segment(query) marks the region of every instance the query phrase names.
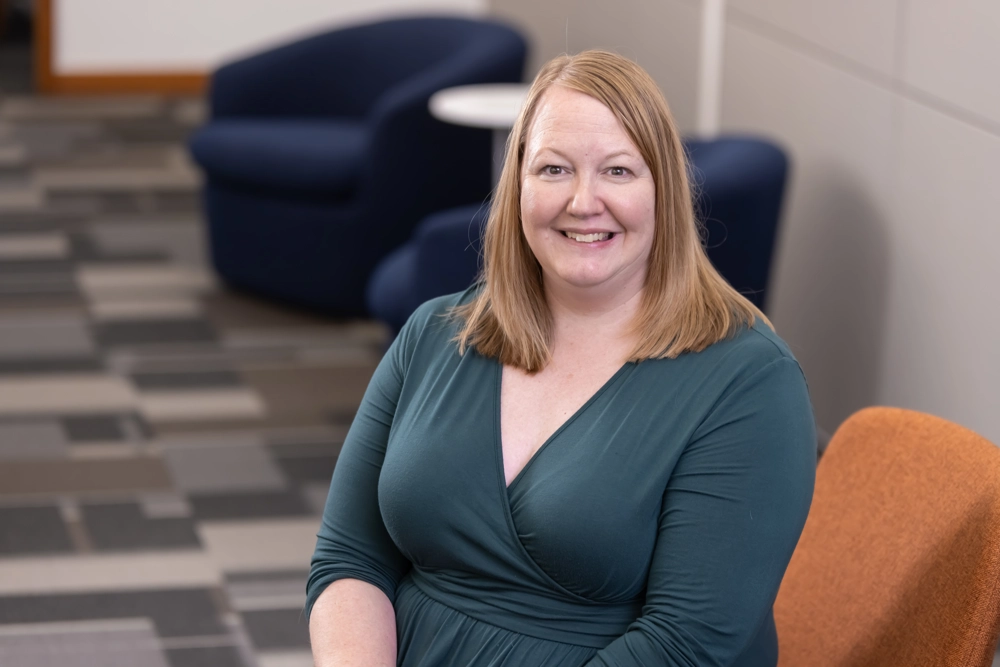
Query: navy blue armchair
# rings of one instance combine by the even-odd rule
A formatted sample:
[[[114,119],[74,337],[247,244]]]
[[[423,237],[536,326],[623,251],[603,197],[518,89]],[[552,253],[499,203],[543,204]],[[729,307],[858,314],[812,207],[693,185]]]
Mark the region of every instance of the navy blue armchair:
[[[212,75],[210,121],[191,138],[190,150],[206,175],[204,199],[213,265],[224,280],[233,286],[268,297],[338,315],[358,315],[366,313],[364,293],[372,270],[382,257],[409,238],[416,223],[432,211],[483,201],[491,187],[491,139],[489,131],[449,125],[429,116],[427,98],[440,89],[457,85],[521,81],[526,51],[525,40],[510,27],[490,21],[438,17],[396,19],[329,32],[226,65]]]
[[[788,170],[788,160],[783,151],[770,142],[746,137],[727,137],[714,140],[686,140],[685,145],[689,154],[698,215],[704,224],[704,242],[710,259],[727,281],[761,309],[766,307],[767,286]],[[399,330],[416,307],[428,299],[464,289],[473,281],[480,267],[481,235],[488,212],[484,205],[452,209],[429,217],[418,226],[411,240],[385,258],[376,269],[368,286],[368,301],[371,312],[395,331]]]

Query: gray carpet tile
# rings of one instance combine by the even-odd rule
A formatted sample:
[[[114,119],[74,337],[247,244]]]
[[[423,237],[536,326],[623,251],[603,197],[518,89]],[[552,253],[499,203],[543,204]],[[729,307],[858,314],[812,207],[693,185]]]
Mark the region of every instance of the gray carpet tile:
[[[12,459],[33,459],[64,458],[68,453],[66,432],[56,420],[16,420],[0,421],[0,461]]]
[[[18,318],[9,316],[0,321],[0,359],[32,357],[71,357],[90,356],[95,350],[95,343],[84,318],[72,315],[57,314],[48,316],[38,315],[29,315]]]
[[[238,649],[232,646],[217,646],[213,647],[197,647],[168,649],[165,651],[170,667],[247,667]]]
[[[0,555],[6,556],[28,554],[63,553],[72,551],[72,543],[58,508],[54,506],[42,506],[38,507],[0,507]]]
[[[155,263],[168,261],[169,257],[168,253],[162,250],[154,249],[127,249],[121,250],[109,249],[84,232],[76,232],[68,235],[73,262],[102,263]]]
[[[9,260],[0,263],[0,279],[5,280],[12,276],[25,275],[40,275],[50,274],[65,275],[71,277],[75,266],[74,262],[69,259],[38,259],[15,261]]]
[[[193,389],[237,387],[243,386],[243,382],[238,372],[222,370],[218,371],[162,372],[142,372],[129,374],[134,385],[143,390],[170,389]]]
[[[200,547],[200,543],[192,520],[188,518],[169,518],[149,519],[143,514],[138,503],[113,503],[90,504],[85,503],[80,506],[84,525],[95,548],[100,551],[168,549]]]
[[[309,648],[308,625],[303,613],[302,609],[273,609],[269,610],[247,611],[240,612],[254,646],[258,649],[284,649]]]
[[[103,370],[103,364],[100,358],[96,356],[82,356],[84,357],[14,358],[0,358],[0,376],[9,375],[25,375],[79,373],[96,372]]]
[[[90,415],[65,417],[60,421],[70,441],[75,442],[110,441],[120,441],[126,439],[126,432],[123,426],[119,415],[113,414],[109,415]]]
[[[120,321],[95,323],[94,330],[97,341],[104,347],[126,345],[168,343],[208,343],[217,341],[217,334],[209,322],[195,319],[182,320],[174,319],[155,320],[150,319],[135,321]]]
[[[310,508],[299,492],[292,490],[287,491],[230,493],[226,494],[190,494],[189,500],[194,516],[197,520],[225,520],[255,518],[298,517],[310,515]]]
[[[12,624],[105,619],[150,618],[160,637],[218,636],[227,634],[227,628],[221,618],[216,600],[218,592],[207,589],[177,589],[139,591],[17,596],[0,597],[0,624]]]
[[[337,453],[331,453],[297,456],[285,456],[279,449],[275,455],[275,460],[287,478],[294,482],[330,482],[337,458]],[[339,446],[335,449],[339,450]]]
[[[227,573],[225,577],[228,584],[237,584],[259,582],[266,582],[276,580],[297,579],[304,583],[307,579],[309,572],[308,568],[301,569],[256,571],[251,571]]]

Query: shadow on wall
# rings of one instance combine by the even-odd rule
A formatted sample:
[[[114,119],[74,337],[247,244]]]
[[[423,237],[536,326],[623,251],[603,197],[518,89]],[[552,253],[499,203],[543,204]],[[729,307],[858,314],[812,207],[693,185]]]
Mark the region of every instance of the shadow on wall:
[[[792,199],[783,227],[787,234],[778,250],[773,313],[777,332],[789,343],[806,373],[821,435],[821,445],[848,416],[860,408],[878,403],[885,320],[889,253],[884,216],[862,182],[837,164],[814,163],[792,171],[791,192],[800,194]]]

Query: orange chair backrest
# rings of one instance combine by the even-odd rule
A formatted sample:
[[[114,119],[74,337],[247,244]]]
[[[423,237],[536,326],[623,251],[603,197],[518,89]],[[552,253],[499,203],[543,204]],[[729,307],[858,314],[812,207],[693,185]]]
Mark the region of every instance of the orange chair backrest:
[[[1000,449],[971,431],[935,416],[893,408],[869,408],[856,413],[837,430],[818,467],[814,498],[804,529],[785,575],[775,605],[780,667],[990,667],[1000,629]]]

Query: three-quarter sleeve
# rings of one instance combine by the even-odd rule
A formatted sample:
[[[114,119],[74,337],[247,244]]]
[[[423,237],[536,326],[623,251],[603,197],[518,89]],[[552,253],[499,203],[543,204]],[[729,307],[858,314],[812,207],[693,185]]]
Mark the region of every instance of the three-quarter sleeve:
[[[784,355],[767,363],[724,393],[705,418],[680,457],[665,489],[642,614],[622,635],[596,654],[587,665],[612,667],[733,665],[771,618],[772,606],[785,570],[806,519],[812,495],[816,464],[815,427],[808,392],[798,364]]]
[[[307,583],[306,614],[310,614],[315,601],[326,587],[335,580],[349,578],[365,581],[381,589],[393,602],[397,584],[410,567],[410,563],[402,556],[386,531],[378,504],[378,484],[390,430],[401,391],[407,360],[407,342],[412,332],[415,314],[385,354],[373,375],[358,411],[346,437],[335,467]]]

